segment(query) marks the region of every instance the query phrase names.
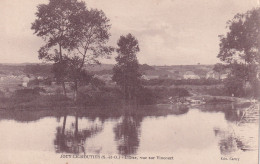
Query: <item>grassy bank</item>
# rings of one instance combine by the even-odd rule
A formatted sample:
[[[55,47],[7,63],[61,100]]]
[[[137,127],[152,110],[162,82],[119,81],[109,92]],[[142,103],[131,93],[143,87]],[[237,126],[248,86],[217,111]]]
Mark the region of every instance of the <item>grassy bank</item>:
[[[184,97],[190,95],[188,91],[182,88],[169,88],[163,87],[153,88],[143,87],[138,90],[136,94],[136,99],[125,103],[123,94],[119,88],[115,87],[104,87],[96,88],[88,87],[80,88],[76,101],[73,101],[73,98],[68,96],[68,98],[59,92],[56,92],[51,94],[42,88],[36,87],[34,88],[20,89],[15,91],[12,95],[8,97],[3,94],[0,97],[0,109],[28,109],[35,108],[33,109],[44,108],[54,108],[52,109],[63,107],[80,107],[99,106],[120,105],[125,104],[150,105],[160,103],[166,100],[170,97]],[[68,95],[72,95],[72,93],[68,93]]]
[[[150,85],[139,88],[135,94],[136,99],[125,103],[121,89],[116,86],[105,84],[97,87],[89,85],[88,86],[80,87],[76,101],[73,101],[73,90],[67,87],[67,96],[63,96],[60,86],[56,85],[45,85],[41,86],[37,85],[33,85],[28,88],[18,89],[11,93],[5,94],[4,92],[0,92],[0,109],[39,109],[43,108],[56,109],[67,107],[69,108],[74,107],[84,108],[98,106],[104,107],[105,106],[116,105],[120,106],[126,104],[148,105],[159,104],[169,104],[170,102],[169,98],[173,101],[184,97],[190,97],[190,99],[201,100],[209,104],[215,104],[228,103],[236,101],[236,98],[232,98],[226,91],[222,84],[198,85],[197,84],[191,85],[184,85],[170,86],[168,87],[164,85]],[[246,99],[250,99],[250,96],[243,98]],[[241,99],[237,98],[237,102],[238,101],[243,100]]]

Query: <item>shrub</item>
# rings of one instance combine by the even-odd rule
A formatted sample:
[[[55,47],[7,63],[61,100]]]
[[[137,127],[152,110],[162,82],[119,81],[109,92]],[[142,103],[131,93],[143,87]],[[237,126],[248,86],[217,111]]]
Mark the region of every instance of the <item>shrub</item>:
[[[11,98],[14,103],[30,102],[31,101],[37,98],[40,94],[40,90],[37,88],[33,88],[35,89],[24,89],[16,90]]]
[[[105,105],[114,104],[120,102],[122,97],[122,94],[118,88],[106,87],[102,87],[96,90],[90,89],[79,91],[76,103],[79,105],[85,105],[83,106],[91,105],[89,106],[101,105]]]
[[[49,87],[52,83],[52,79],[51,78],[47,78],[45,79],[44,79],[40,81],[43,85],[48,85]]]
[[[14,94],[14,96],[18,97],[29,96],[31,96],[29,95],[35,96],[39,95],[40,89],[39,88],[35,88],[33,89],[24,89],[16,90]]]
[[[146,88],[142,87],[140,87],[140,89],[138,91],[136,97],[137,95],[137,103],[141,105],[147,105],[156,103],[156,96],[151,89]]]
[[[28,82],[28,86],[39,85],[39,82],[41,82],[37,79],[33,79],[35,80],[32,80]]]
[[[236,77],[237,76],[230,76],[225,80],[224,84],[225,88],[225,90],[229,96],[232,96],[234,93],[234,96],[240,97],[245,95],[245,92],[243,87],[244,85],[244,79]]]

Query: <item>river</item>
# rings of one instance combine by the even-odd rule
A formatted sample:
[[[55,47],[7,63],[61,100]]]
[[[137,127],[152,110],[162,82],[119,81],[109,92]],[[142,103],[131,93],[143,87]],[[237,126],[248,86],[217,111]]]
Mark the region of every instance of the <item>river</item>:
[[[90,114],[87,112],[71,112],[47,110],[39,111],[0,111],[0,155],[1,163],[11,164],[12,163],[49,163],[53,161],[64,164],[69,161],[71,163],[81,163],[85,159],[59,158],[63,155],[71,155],[75,154],[115,156],[115,158],[136,157],[140,163],[140,157],[172,157],[175,163],[234,163],[238,160],[242,163],[257,163],[258,148],[258,134],[259,110],[255,104],[253,109],[246,105],[241,105],[228,104],[224,105],[212,105],[196,106],[178,109],[170,105],[159,105],[142,107],[138,107],[138,112],[123,112],[115,114],[109,112]],[[153,112],[156,110],[165,110],[174,112]],[[125,161],[130,163],[131,159],[125,159]],[[97,159],[101,164],[102,159]],[[115,161],[119,159],[113,159],[110,161]]]

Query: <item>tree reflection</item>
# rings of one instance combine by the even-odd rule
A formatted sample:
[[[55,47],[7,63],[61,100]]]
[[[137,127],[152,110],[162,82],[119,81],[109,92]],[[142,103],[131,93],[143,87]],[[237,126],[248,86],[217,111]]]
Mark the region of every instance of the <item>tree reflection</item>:
[[[225,119],[231,122],[238,122],[242,119],[242,115],[243,116],[245,111],[242,109],[228,109],[224,111],[225,115]]]
[[[124,114],[126,115],[122,116],[122,121],[117,124],[114,129],[115,136],[115,140],[117,143],[117,149],[119,154],[124,155],[135,154],[139,146],[140,128],[140,124],[142,120],[142,117],[134,115],[135,116],[131,115]]]
[[[97,125],[89,127],[91,128],[80,129],[79,131],[78,124],[78,115],[76,114],[74,123],[71,123],[71,125],[67,130],[66,127],[67,115],[64,116],[63,123],[62,127],[57,127],[56,132],[54,143],[56,150],[57,153],[63,153],[63,152],[67,153],[71,153],[75,154],[84,153],[85,155],[85,145],[84,147],[87,138],[89,138],[98,133],[102,131],[103,127],[104,126],[99,126]]]
[[[237,107],[232,107],[232,109],[224,111],[226,120],[230,121],[228,129],[224,129],[224,130],[217,128],[214,129],[215,136],[216,136],[220,139],[219,141],[219,145],[221,153],[222,154],[230,154],[238,150],[245,151],[257,150],[258,148],[258,144],[257,134],[253,134],[249,130],[249,128],[253,128],[253,132],[255,128],[259,126],[251,126],[252,124],[250,123],[258,123],[259,111],[257,107],[258,106],[253,105],[246,103],[248,104],[242,104],[236,108]]]
[[[215,128],[214,130],[215,136],[218,136],[220,140],[219,141],[219,145],[220,151],[222,155],[228,155],[239,150],[245,151],[253,149],[246,143],[245,138],[243,141],[243,136],[241,141],[241,137],[237,136],[234,132],[230,131],[226,131]]]
[[[240,108],[236,107],[232,102],[231,104],[227,104],[213,105],[208,105],[200,106],[200,108],[199,109],[205,112],[205,111],[210,112],[220,112],[224,113],[225,117],[226,120],[230,122],[239,122],[244,114],[244,110],[245,110],[244,108]]]

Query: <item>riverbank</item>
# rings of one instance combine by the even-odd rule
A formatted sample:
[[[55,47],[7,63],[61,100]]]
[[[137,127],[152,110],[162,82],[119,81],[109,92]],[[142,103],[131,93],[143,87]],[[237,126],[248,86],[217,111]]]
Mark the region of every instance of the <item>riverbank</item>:
[[[95,107],[118,106],[123,106],[126,104],[146,105],[165,104],[171,104],[179,106],[210,104],[217,105],[215,104],[236,103],[250,103],[254,99],[246,98],[233,97],[221,95],[214,95],[206,94],[200,91],[203,88],[193,88],[192,86],[183,88],[168,87],[141,87],[136,94],[136,98],[131,101],[125,102],[123,98],[123,94],[119,87],[111,86],[106,86],[95,88],[88,86],[79,89],[78,97],[76,101],[73,100],[72,91],[68,92],[66,96],[59,92],[52,92],[48,89],[39,87],[28,88],[15,90],[12,94],[8,96],[4,95],[5,94],[0,95],[0,109],[11,110],[27,110],[50,109],[54,110],[62,108],[90,108]],[[215,88],[216,87],[211,87],[211,90]]]

